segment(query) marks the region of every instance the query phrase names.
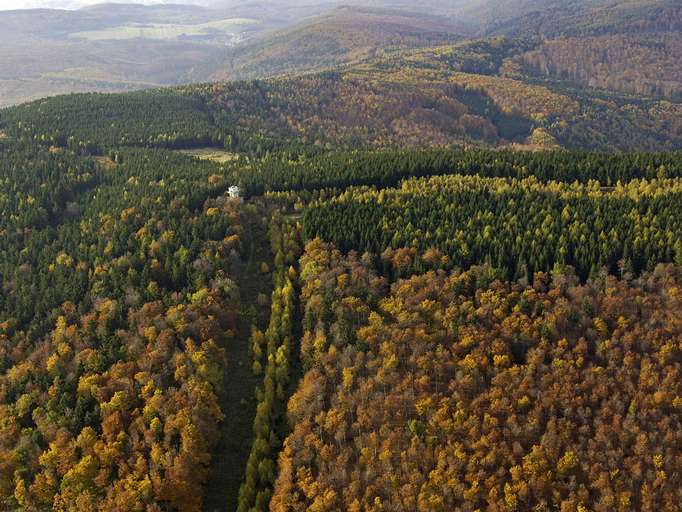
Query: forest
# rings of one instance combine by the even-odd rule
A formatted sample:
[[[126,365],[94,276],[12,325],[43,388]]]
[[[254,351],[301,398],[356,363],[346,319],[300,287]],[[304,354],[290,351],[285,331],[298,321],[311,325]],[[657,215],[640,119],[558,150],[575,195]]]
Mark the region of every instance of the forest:
[[[162,123],[120,128],[86,112],[83,121],[103,128],[86,141],[70,138],[69,121],[48,137],[16,111],[4,118],[8,136],[0,142],[2,248],[0,255],[0,503],[7,509],[195,511],[224,506],[241,512],[313,510],[569,510],[674,510],[679,500],[679,351],[678,300],[682,262],[682,160],[679,153],[530,152],[469,147],[357,149],[289,145],[266,151],[254,149],[262,137],[243,138],[182,114],[182,103],[175,104],[178,139],[158,138]],[[178,150],[207,144],[230,149],[235,157],[220,161],[200,160]],[[135,97],[122,119],[139,114]],[[231,199],[226,192],[235,183],[244,197]]]
[[[239,172],[244,163],[236,163],[233,176],[249,195],[261,195],[266,192],[313,191],[324,189],[344,189],[351,186],[372,185],[380,189],[398,185],[404,178],[447,175],[519,178],[533,177],[543,182],[555,181],[569,184],[575,182],[587,184],[593,180],[606,188],[638,179],[682,178],[682,156],[679,152],[665,153],[638,153],[616,154],[610,153],[546,151],[542,152],[525,152],[471,148],[446,150],[425,149],[417,150],[372,150],[309,152],[302,154],[288,152],[269,156],[248,162],[248,172]]]
[[[519,57],[518,61],[532,73],[551,76],[598,88],[623,91],[648,96],[660,96],[678,99],[682,93],[682,75],[674,57],[682,52],[682,40],[677,33],[643,37],[627,36],[606,36],[591,38],[573,38],[548,42],[540,48],[526,53]]]
[[[0,111],[0,510],[115,512],[337,512],[542,511],[546,512],[679,511],[682,500],[682,114],[674,58],[679,8],[657,0],[644,19],[630,1],[610,10],[553,10],[531,38],[526,15],[491,25],[486,37],[463,40],[430,17],[428,38],[405,31],[394,38],[397,48],[374,48],[396,21],[413,27],[424,20],[368,13],[358,48],[344,28],[358,25],[338,18],[328,40],[315,40],[326,25],[297,29],[297,37],[322,53],[300,56],[309,74],[182,86],[123,94],[81,94],[47,98]],[[276,68],[295,65],[256,45],[247,50]],[[326,53],[333,50],[340,67],[325,69]],[[625,68],[635,58],[639,75]]]
[[[0,129],[20,141],[69,147],[80,152],[103,154],[115,147],[126,146],[184,149],[218,146],[237,153],[261,155],[283,151],[378,149],[476,147],[539,150],[567,149],[606,152],[656,152],[682,150],[682,104],[667,98],[629,97],[617,92],[570,87],[570,83],[544,82],[510,56],[527,48],[513,41],[495,40],[472,44],[410,50],[344,68],[300,76],[194,85],[124,94],[81,94],[44,99],[2,111]]]
[[[604,268],[615,274],[621,267],[639,273],[666,262],[682,263],[682,241],[679,221],[682,214],[680,181],[674,180],[635,180],[606,191],[596,183],[567,185],[554,182],[543,184],[532,178],[521,180],[511,179],[451,176],[419,180],[405,180],[399,189],[352,188],[329,200],[314,202],[305,211],[303,219],[303,237],[307,240],[318,238],[332,242],[344,251],[354,250],[378,254],[389,262],[400,262],[396,267],[403,272],[422,270],[435,253],[447,258],[452,266],[464,268],[484,263],[505,271],[508,278],[532,278],[536,271],[551,271],[555,266],[571,265],[582,278],[596,275]]]
[[[363,256],[343,253],[318,239],[309,242],[301,261],[303,328],[301,355],[309,369],[287,406],[292,430],[281,455],[271,511],[489,510],[502,511],[546,510],[579,511],[678,511],[680,500],[680,322],[680,269],[665,265],[639,278],[602,275],[584,286],[569,269],[536,274],[533,285],[505,282],[488,267],[472,267],[468,272],[435,270],[390,282]]]
[[[203,495],[194,491],[206,483],[212,449],[218,441],[218,426],[223,417],[217,398],[223,385],[224,347],[233,338],[240,294],[232,275],[242,252],[244,225],[242,206],[223,195],[227,185],[212,166],[162,150],[130,150],[117,153],[117,163],[79,156],[69,149],[47,151],[34,146],[5,144],[2,149],[3,179],[7,191],[2,200],[3,238],[0,267],[3,290],[0,302],[0,497],[5,508],[72,510],[135,510],[161,506],[177,510],[200,510]]]

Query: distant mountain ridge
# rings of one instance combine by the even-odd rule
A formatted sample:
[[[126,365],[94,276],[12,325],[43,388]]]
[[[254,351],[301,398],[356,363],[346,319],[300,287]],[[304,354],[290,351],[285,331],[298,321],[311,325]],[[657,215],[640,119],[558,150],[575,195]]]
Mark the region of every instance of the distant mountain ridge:
[[[195,6],[179,5],[153,6],[106,4],[75,11],[42,9],[34,10],[0,11],[0,44],[4,50],[0,54],[0,107],[55,94],[90,91],[115,92],[190,82],[199,78],[194,71],[199,65],[224,52],[225,40],[245,34],[252,30],[269,30],[269,25],[257,23],[249,26],[243,24],[227,25],[223,31],[207,31],[203,39],[172,37],[173,27],[180,36],[189,27],[198,27],[211,21],[234,17],[239,13],[212,10]],[[164,39],[136,40],[136,26],[169,28],[171,36]],[[95,34],[99,32],[105,33],[118,31],[123,37],[117,40],[90,40],[81,34]]]
[[[677,1],[667,0],[642,0],[638,1],[620,0],[571,0],[567,1],[545,0],[503,0],[499,3],[495,3],[498,17],[488,22],[486,32],[494,34],[502,34],[516,36],[531,36],[545,38],[551,38],[577,36],[594,36],[612,34],[624,34],[678,31],[682,29],[682,6]]]
[[[243,79],[324,70],[361,61],[379,52],[430,46],[451,43],[473,32],[465,26],[449,20],[405,11],[371,8],[362,8],[345,6],[337,8],[329,14],[311,19],[293,27],[264,36],[240,46],[228,52],[228,58],[216,65],[217,69],[209,75],[211,79]]]
[[[5,43],[0,58],[0,107],[59,93],[96,91],[116,92],[187,83],[255,79],[349,69],[416,69],[489,75],[556,88],[566,87],[611,96],[624,94],[647,101],[681,98],[682,84],[678,62],[682,49],[682,5],[672,0],[426,0],[418,7],[405,0],[368,0],[363,7],[344,5],[338,0],[317,0],[305,5],[288,0],[267,2],[225,0],[222,10],[183,5],[148,6],[108,4],[89,7],[75,12],[41,10],[0,13],[0,43]],[[527,98],[516,98],[519,104],[527,103]]]
[[[661,151],[682,149],[682,102],[588,89],[550,80],[544,82],[513,69],[513,55],[523,55],[527,48],[523,41],[495,38],[378,54],[368,60],[332,71],[255,80],[218,82],[125,95],[79,95],[38,101],[0,113],[0,128],[15,138],[35,137],[39,140],[85,147],[108,147],[125,144],[171,147],[224,146],[230,151],[258,153],[304,147],[333,148],[446,147],[457,145],[535,149],[557,148],[611,151]],[[132,127],[144,127],[140,133],[130,131]],[[81,120],[75,127],[70,119]]]

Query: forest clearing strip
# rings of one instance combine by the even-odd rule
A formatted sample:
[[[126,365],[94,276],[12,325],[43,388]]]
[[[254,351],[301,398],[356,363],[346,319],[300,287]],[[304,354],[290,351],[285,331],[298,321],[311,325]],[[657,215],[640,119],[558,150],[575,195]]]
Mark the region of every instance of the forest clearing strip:
[[[246,250],[248,257],[239,271],[234,273],[241,294],[241,305],[237,319],[238,331],[235,337],[226,349],[227,361],[224,372],[225,388],[221,398],[221,408],[225,416],[221,434],[221,441],[213,454],[210,480],[207,485],[204,510],[208,512],[236,511],[239,488],[244,478],[244,472],[250,451],[256,405],[254,392],[261,380],[251,372],[251,360],[250,337],[252,325],[267,325],[269,309],[265,306],[259,306],[259,297],[269,296],[272,288],[270,277],[261,273],[260,264],[264,262],[270,266],[273,259],[267,243],[267,234],[260,224],[259,213],[248,218],[246,234],[249,246]]]
[[[263,385],[257,390],[258,404],[253,426],[253,442],[246,467],[244,482],[239,491],[237,512],[260,511],[264,512],[268,509],[277,472],[277,457],[287,433],[286,406],[294,384],[292,365],[294,341],[297,331],[295,327],[296,311],[296,292],[297,272],[295,268],[300,251],[298,228],[277,216],[271,222],[270,237],[275,263],[270,321],[265,334],[254,328],[252,335],[253,374],[263,375]]]

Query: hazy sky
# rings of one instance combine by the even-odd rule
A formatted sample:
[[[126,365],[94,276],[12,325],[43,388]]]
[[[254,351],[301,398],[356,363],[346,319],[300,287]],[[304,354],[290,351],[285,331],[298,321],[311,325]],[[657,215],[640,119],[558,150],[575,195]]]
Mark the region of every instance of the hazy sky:
[[[212,3],[211,0],[0,0],[0,10],[24,9],[33,8],[50,8],[75,9],[90,5],[109,2],[125,3],[162,4],[167,3],[172,3],[195,4],[204,5]]]

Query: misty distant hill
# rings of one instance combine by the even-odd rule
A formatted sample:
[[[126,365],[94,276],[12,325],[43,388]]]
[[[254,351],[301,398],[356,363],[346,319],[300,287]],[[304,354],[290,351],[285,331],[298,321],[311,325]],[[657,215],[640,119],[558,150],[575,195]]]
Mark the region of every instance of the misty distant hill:
[[[436,43],[448,37],[454,32],[450,23],[419,15],[397,16],[394,12],[383,21],[378,13],[370,20],[368,14],[336,16],[337,22],[327,19],[308,21],[316,16],[331,12],[344,2],[334,0],[318,0],[305,4],[292,0],[274,0],[266,2],[258,0],[200,0],[203,5],[150,5],[105,3],[76,10],[39,9],[0,11],[0,107],[55,94],[92,91],[116,92],[224,78],[267,75],[288,70],[315,69],[352,60],[370,50],[388,45]],[[414,8],[401,0],[374,0],[366,4],[378,8],[392,6]],[[311,55],[302,58],[302,62],[292,62],[290,52],[307,38],[305,49]],[[345,56],[333,55],[323,48],[337,37]],[[262,34],[273,35],[234,53],[229,50]],[[317,40],[315,33],[327,22],[332,32]],[[281,32],[285,27],[298,26],[295,31]],[[357,43],[349,41],[350,36],[359,38]],[[271,60],[282,58],[279,66]],[[338,31],[346,29],[349,33],[345,36]]]
[[[251,2],[241,6],[225,9],[183,5],[157,5],[153,6],[104,4],[73,11],[46,9],[0,11],[0,106],[7,105],[54,94],[90,91],[114,92],[190,82],[201,78],[195,70],[204,63],[220,57],[230,47],[260,31],[268,31],[286,24],[286,20],[276,20],[276,12]]]
[[[313,18],[293,27],[264,36],[236,47],[229,51],[226,59],[216,64],[211,79],[243,79],[330,69],[336,66],[359,62],[382,52],[446,44],[460,40],[473,31],[465,25],[446,18],[417,14],[404,11],[372,8],[340,7],[326,15]]]
[[[245,79],[319,71],[365,62],[413,49],[446,46],[468,38],[506,37],[524,43],[512,45],[515,51],[466,57],[465,69],[496,71],[503,75],[637,95],[676,98],[682,94],[682,78],[677,60],[682,52],[682,5],[670,0],[425,0],[417,5],[406,0],[369,0],[358,8],[337,0],[315,0],[306,4],[292,0],[196,0],[211,6],[169,5],[101,4],[73,11],[42,9],[0,12],[0,107],[47,96],[75,92],[118,92],[207,81]]]

